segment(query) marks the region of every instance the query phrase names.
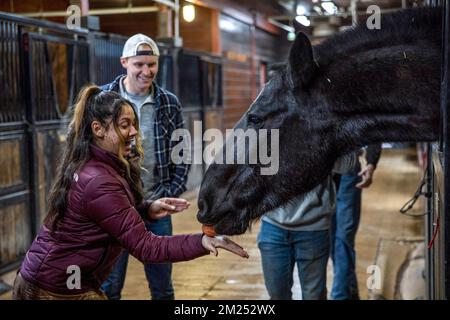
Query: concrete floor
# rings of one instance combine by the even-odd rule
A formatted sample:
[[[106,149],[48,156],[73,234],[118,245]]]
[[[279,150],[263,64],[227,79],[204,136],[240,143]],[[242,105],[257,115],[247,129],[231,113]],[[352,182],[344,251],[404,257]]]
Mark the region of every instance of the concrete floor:
[[[399,209],[414,193],[421,177],[416,161],[407,160],[407,155],[414,155],[414,151],[396,150],[384,150],[371,187],[363,192],[363,204],[360,228],[356,239],[357,261],[357,273],[361,299],[369,299],[370,295],[366,284],[369,275],[366,268],[377,263],[380,256],[380,244],[384,241],[393,241],[401,246],[405,239],[420,239],[423,235],[423,218],[412,218],[400,214]],[[221,250],[218,257],[206,256],[193,261],[174,264],[173,277],[176,299],[234,299],[238,300],[253,299],[267,299],[260,261],[259,251],[256,245],[256,238],[259,228],[258,221],[248,233],[232,238],[249,252],[250,258],[246,260]],[[123,292],[123,299],[150,299],[142,264],[132,257],[129,264],[125,286]],[[195,197],[190,209],[173,217],[174,233],[187,233],[198,232],[202,229],[195,217],[197,209]],[[383,283],[385,289],[393,291],[398,270],[394,267],[386,268],[383,264],[383,274],[386,278]],[[403,262],[403,256],[391,252],[386,250],[387,260]],[[295,277],[293,292],[294,299],[299,299],[301,295],[297,277]],[[332,277],[331,263],[329,264],[328,281],[328,288],[330,288]],[[0,299],[10,299],[10,292],[0,297]],[[423,204],[419,203],[415,212],[421,212]]]

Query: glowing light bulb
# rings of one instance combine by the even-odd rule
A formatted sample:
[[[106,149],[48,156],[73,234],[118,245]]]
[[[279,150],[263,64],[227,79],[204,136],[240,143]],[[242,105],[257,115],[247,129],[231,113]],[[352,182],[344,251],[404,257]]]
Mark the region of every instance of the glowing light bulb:
[[[192,22],[195,18],[195,9],[194,5],[185,5],[184,7],[183,5],[182,11],[183,19],[187,22]]]
[[[298,16],[294,19],[296,19],[296,21],[303,25],[309,27],[311,23],[309,19],[305,16]]]

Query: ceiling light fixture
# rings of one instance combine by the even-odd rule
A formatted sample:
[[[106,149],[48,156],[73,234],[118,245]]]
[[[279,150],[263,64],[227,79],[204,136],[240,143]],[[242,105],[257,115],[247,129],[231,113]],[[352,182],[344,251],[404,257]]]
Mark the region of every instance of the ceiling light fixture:
[[[297,15],[304,15],[306,12],[306,8],[302,5],[298,4],[300,5],[297,5],[296,11]]]
[[[331,2],[322,2],[321,5],[324,10],[329,14],[331,15],[336,13],[337,12],[337,8],[335,4],[334,3],[330,1]]]
[[[302,24],[302,25],[307,27],[310,26],[311,22],[310,21],[307,17],[303,15],[300,15],[295,18],[298,23]]]
[[[194,21],[195,17],[195,9],[194,5],[190,5],[192,4],[183,6],[182,11],[183,18],[186,22],[190,22]]]

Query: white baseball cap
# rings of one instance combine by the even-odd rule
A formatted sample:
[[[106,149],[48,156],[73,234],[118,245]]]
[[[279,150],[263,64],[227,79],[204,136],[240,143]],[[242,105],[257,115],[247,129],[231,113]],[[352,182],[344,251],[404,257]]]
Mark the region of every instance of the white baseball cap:
[[[136,34],[129,38],[126,42],[124,46],[122,56],[121,58],[125,58],[143,55],[155,56],[159,56],[160,54],[157,44],[149,37],[145,35],[141,34]],[[142,45],[146,45],[150,47],[150,50],[144,49],[146,50],[137,50]]]

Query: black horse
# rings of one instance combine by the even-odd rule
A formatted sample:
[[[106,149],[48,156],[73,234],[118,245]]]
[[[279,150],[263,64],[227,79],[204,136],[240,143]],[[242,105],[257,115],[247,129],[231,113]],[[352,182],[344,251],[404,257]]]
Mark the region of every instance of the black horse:
[[[370,30],[363,24],[334,36],[321,44],[313,47],[306,35],[299,33],[290,51],[288,62],[278,68],[261,93],[238,123],[235,128],[279,129],[279,172],[274,175],[261,175],[259,165],[213,164],[208,168],[203,180],[198,201],[199,211],[197,218],[201,223],[213,225],[217,233],[233,235],[244,233],[252,221],[272,209],[284,204],[298,195],[307,192],[324,180],[330,173],[335,160],[342,155],[366,145],[386,141],[433,141],[437,139],[439,130],[440,72],[441,44],[441,9],[420,8],[381,16],[381,29]]]

